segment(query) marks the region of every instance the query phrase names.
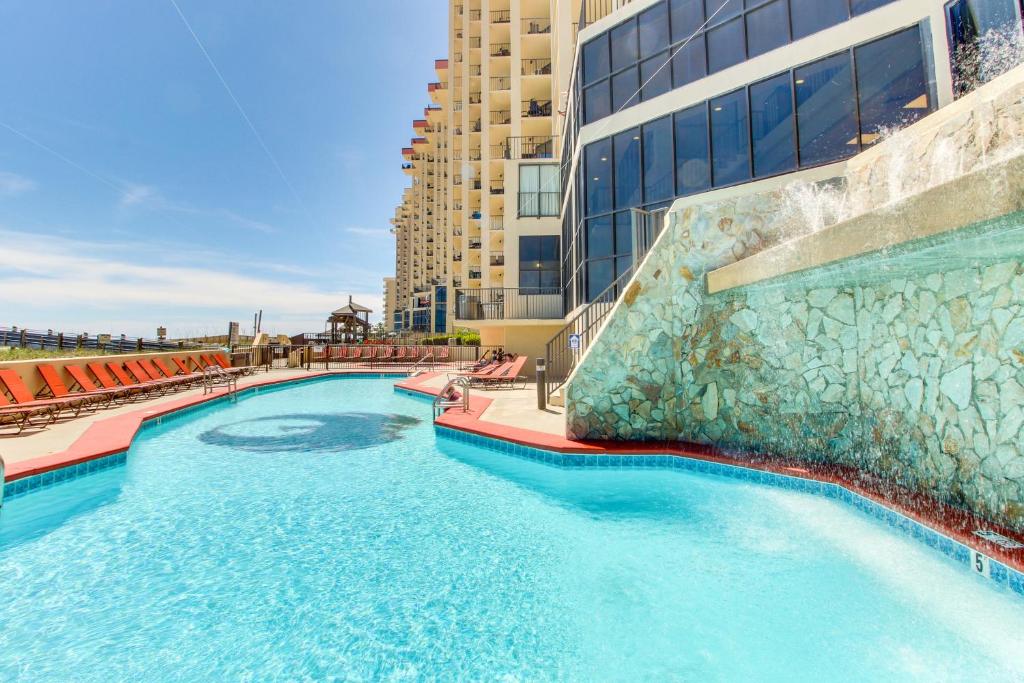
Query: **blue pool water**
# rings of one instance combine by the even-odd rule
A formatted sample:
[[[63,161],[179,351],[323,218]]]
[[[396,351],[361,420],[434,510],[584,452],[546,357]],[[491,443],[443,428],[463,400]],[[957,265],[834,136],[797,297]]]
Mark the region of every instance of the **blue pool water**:
[[[660,470],[562,470],[434,436],[425,401],[391,392],[391,380],[339,379],[294,386],[189,415],[143,432],[125,464],[7,502],[0,525],[0,680],[62,681],[391,680],[893,680],[1021,680],[1024,675],[1024,602],[848,507],[826,498],[701,474]]]

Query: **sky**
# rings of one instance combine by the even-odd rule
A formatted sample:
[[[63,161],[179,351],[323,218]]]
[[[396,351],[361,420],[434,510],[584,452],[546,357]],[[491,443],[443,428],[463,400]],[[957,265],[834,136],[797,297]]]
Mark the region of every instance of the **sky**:
[[[412,135],[411,123],[429,102],[425,84],[437,80],[432,61],[445,56],[447,11],[443,0],[289,0],[3,0],[0,4],[0,236],[0,326],[152,336],[162,324],[172,337],[226,333],[229,320],[251,330],[253,313],[263,308],[263,329],[275,334],[322,330],[327,313],[353,298],[382,315],[382,278],[394,271],[394,241],[388,223],[409,179],[401,172],[401,151]]]

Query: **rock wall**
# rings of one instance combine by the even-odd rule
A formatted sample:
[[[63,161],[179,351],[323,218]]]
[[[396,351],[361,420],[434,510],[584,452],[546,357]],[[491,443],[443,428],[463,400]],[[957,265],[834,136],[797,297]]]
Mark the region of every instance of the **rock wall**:
[[[988,192],[1021,194],[1024,177],[1008,176],[1000,161],[1018,157],[1024,116],[1024,72],[1019,68],[851,161],[842,181],[821,188],[802,185],[674,210],[669,224],[626,291],[599,338],[587,352],[565,390],[569,438],[682,441],[711,444],[730,451],[772,454],[852,465],[974,511],[1017,530],[1024,530],[1024,273],[1015,231],[1024,232],[1024,213],[972,226],[942,238],[903,245],[890,254],[875,254],[713,295],[706,293],[705,273],[850,217],[876,212],[878,229],[884,231],[887,211],[925,190],[956,191],[958,176],[993,170]],[[986,197],[970,196],[963,201],[984,202]]]

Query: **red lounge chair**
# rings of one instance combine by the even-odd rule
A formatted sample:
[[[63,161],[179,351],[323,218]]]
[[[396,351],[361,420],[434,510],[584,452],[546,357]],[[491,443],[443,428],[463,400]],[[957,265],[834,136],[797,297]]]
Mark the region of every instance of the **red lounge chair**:
[[[188,365],[188,357],[184,361],[179,357],[172,357],[172,361],[178,368],[181,372],[182,375],[191,375],[192,371]]]
[[[448,346],[441,346],[438,350],[436,355],[436,359],[440,361],[449,359],[449,350]]]
[[[353,361],[360,359],[362,355],[362,351],[361,347],[351,347],[348,351],[347,359]]]
[[[88,368],[96,379],[104,389],[126,389],[130,394],[138,396],[149,393],[156,388],[152,386],[145,386],[132,383],[127,385],[119,384],[117,380],[112,376],[103,363],[97,362],[87,363]]]
[[[16,371],[9,369],[0,370],[0,397],[3,397],[3,401],[0,405],[10,406],[13,400],[15,407],[24,409],[43,408],[52,414],[50,421],[56,421],[63,409],[70,409],[76,417],[88,402],[81,398],[62,398],[36,399],[24,383]],[[10,395],[10,401],[2,388]]]
[[[456,377],[462,377],[470,379],[471,383],[482,378],[490,376],[498,372],[504,372],[512,366],[511,362],[501,364],[493,363],[478,371],[472,372],[462,372],[449,375],[449,379]]]
[[[139,359],[137,362],[152,380],[172,382],[180,384],[194,384],[196,380],[193,376],[166,375],[149,359]]]
[[[69,365],[64,368],[72,378],[74,382],[70,389],[77,388],[84,392],[94,393],[99,392],[108,392],[113,395],[113,400],[121,399],[128,400],[138,393],[130,388],[112,386],[109,388],[103,387],[99,387],[89,378],[85,369],[79,366]]]
[[[139,368],[137,372],[131,370],[136,379],[132,379],[118,363],[108,362],[106,366],[120,384],[126,387],[136,386],[147,389],[150,391],[158,391],[164,393],[170,390],[170,385],[165,383],[149,380],[145,372]]]
[[[34,402],[30,405],[12,405],[4,393],[0,392],[0,426],[7,425],[12,425],[16,427],[19,434],[26,428],[36,426],[32,421],[32,417],[41,416],[45,417],[44,425],[55,421],[60,411],[59,406],[51,402]]]
[[[384,361],[392,360],[393,347],[387,346],[382,348],[382,352],[379,358]]]
[[[393,360],[397,362],[402,361],[406,358],[406,348],[403,346],[399,346]]]
[[[372,346],[367,346],[364,351],[365,351],[363,358],[365,360],[374,360],[376,353],[376,347]]]
[[[75,392],[70,391],[61,378],[59,373],[55,367],[49,364],[40,364],[36,367],[46,385],[37,393],[36,398],[79,398],[92,404],[101,403],[111,404],[115,396],[119,397],[124,395],[124,391],[112,390],[103,390],[94,388],[91,392],[87,391]]]
[[[231,373],[248,375],[255,371],[255,367],[251,366],[244,366],[234,367],[223,353],[217,352],[219,353],[212,354],[213,359],[219,367],[228,372]]]
[[[514,388],[517,380],[521,380],[525,384],[526,378],[519,374],[523,369],[527,360],[527,355],[521,355],[511,363],[506,363],[507,368],[500,372],[493,373],[478,379],[479,384],[484,387],[503,386]]]
[[[157,358],[153,360],[153,364],[162,372],[164,376],[169,378],[172,377],[182,376],[182,375],[168,367],[162,358]],[[181,374],[186,375],[191,374],[186,372]]]

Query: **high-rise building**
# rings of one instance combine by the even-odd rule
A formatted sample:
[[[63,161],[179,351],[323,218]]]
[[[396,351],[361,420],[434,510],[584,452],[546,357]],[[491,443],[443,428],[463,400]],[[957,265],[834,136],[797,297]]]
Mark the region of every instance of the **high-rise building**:
[[[429,84],[427,90],[434,102],[424,109],[424,118],[412,121],[414,135],[409,146],[402,149],[404,171],[411,179],[411,184],[405,191],[392,221],[396,242],[396,306],[391,318],[394,329],[429,334],[447,332],[447,286],[449,259],[447,232],[448,119],[442,104],[446,87],[447,60],[436,60],[435,67],[440,80]]]
[[[449,323],[479,329],[483,340],[538,357],[545,354],[545,342],[568,324],[585,325],[591,302],[614,302],[658,231],[663,210],[778,187],[798,179],[823,182],[841,175],[846,161],[895,129],[907,126],[1020,61],[1023,49],[1021,0],[588,0],[454,0],[449,4],[449,77],[445,102],[448,137],[446,234],[451,253]]]
[[[396,313],[398,313],[397,281],[396,277],[383,277],[384,286],[383,307],[384,313],[382,323],[383,321],[385,331],[392,332],[396,330]]]

